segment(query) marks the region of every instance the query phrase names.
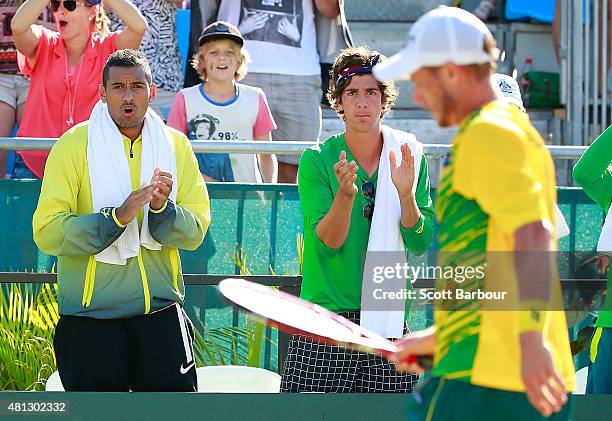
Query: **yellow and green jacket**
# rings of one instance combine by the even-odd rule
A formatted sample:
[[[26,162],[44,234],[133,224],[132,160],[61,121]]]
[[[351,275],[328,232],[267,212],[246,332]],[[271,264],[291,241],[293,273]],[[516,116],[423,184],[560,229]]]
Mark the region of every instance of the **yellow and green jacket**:
[[[88,122],[84,122],[65,132],[54,146],[47,161],[38,205],[33,217],[34,240],[42,251],[58,257],[59,312],[63,315],[73,315],[104,319],[132,317],[160,310],[176,302],[183,302],[185,292],[178,249],[194,250],[201,244],[210,223],[210,204],[206,187],[190,144],[183,134],[168,127],[174,146],[178,181],[176,203],[169,201],[160,211],[148,213],[149,229],[152,237],[162,245],[161,250],[151,250],[141,247],[139,256],[128,259],[126,265],[114,265],[97,262],[93,257],[113,243],[125,231],[114,216],[114,208],[104,208],[98,213],[93,213],[92,199],[87,160]],[[124,136],[124,147],[130,170],[132,189],[136,191],[139,187],[142,136],[132,142]],[[143,218],[143,210],[137,217],[140,228]]]

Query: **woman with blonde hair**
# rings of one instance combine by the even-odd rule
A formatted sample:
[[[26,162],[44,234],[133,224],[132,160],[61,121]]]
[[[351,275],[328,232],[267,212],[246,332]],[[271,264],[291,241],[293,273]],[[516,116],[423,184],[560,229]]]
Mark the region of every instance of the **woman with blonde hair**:
[[[147,22],[137,8],[128,0],[105,0],[105,4],[115,12],[126,24],[124,30],[108,32],[108,19],[99,0],[26,0],[16,12],[11,23],[14,41],[19,54],[19,63],[22,73],[32,79],[23,118],[18,133],[18,137],[57,137],[75,125],[88,119],[91,111],[99,98],[98,93],[103,68],[109,55],[120,48],[138,49],[147,27]],[[14,178],[42,178],[48,151],[20,151],[13,172]],[[37,18],[48,5],[51,10],[58,30],[53,31],[36,24]]]

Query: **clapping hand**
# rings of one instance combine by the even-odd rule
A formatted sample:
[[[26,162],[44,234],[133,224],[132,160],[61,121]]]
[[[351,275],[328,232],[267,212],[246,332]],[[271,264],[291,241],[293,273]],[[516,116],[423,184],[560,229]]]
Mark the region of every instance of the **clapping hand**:
[[[120,224],[125,225],[129,224],[138,214],[143,207],[144,206],[152,201],[153,197],[154,186],[143,183],[143,186],[139,189],[130,193],[121,206],[115,210],[115,215]]]
[[[412,191],[415,178],[414,159],[408,144],[404,144],[400,147],[402,155],[401,161],[398,168],[395,152],[391,151],[389,155],[392,181],[396,188],[400,197],[403,198],[412,195]]]
[[[349,197],[353,197],[358,193],[358,189],[354,182],[358,176],[356,175],[358,168],[355,161],[347,162],[346,157],[346,152],[341,150],[339,160],[333,167],[339,186],[338,193],[341,193]]]
[[[166,202],[172,190],[173,185],[172,174],[162,171],[160,167],[156,167],[150,183],[153,188],[153,197],[150,203],[150,208],[154,210],[158,210],[162,208]]]

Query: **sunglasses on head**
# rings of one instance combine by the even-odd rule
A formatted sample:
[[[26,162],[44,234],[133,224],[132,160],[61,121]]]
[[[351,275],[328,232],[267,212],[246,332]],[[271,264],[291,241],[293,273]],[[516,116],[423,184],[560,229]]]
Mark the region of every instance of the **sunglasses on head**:
[[[61,3],[63,3],[63,7],[68,11],[71,12],[75,11],[78,5],[84,5],[84,3],[78,2],[75,0],[62,0],[64,1],[56,0],[51,0],[50,5],[52,12],[57,12],[59,9]]]
[[[371,180],[366,180],[362,185],[361,189],[363,196],[369,201],[363,208],[363,215],[365,219],[371,220],[373,216],[374,208],[375,191],[374,182]]]

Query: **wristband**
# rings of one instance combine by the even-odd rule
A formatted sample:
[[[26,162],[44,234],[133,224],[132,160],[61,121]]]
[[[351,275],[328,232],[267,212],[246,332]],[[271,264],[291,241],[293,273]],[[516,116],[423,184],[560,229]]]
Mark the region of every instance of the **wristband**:
[[[149,212],[156,214],[162,213],[167,207],[168,203],[168,200],[166,200],[166,201],[162,207],[160,209],[156,210],[155,210],[150,207],[149,208]]]
[[[112,212],[112,217],[116,224],[121,228],[125,228],[127,225],[121,224],[121,223],[118,219],[116,215],[116,208],[113,208],[111,214]]]
[[[542,332],[544,328],[546,316],[547,303],[539,300],[530,300],[519,303],[520,310],[518,316],[518,323],[519,333],[530,331],[535,331]]]

